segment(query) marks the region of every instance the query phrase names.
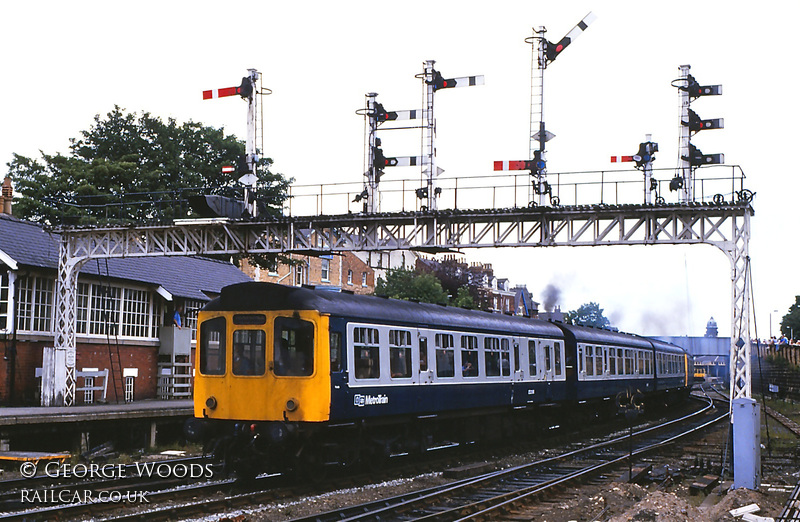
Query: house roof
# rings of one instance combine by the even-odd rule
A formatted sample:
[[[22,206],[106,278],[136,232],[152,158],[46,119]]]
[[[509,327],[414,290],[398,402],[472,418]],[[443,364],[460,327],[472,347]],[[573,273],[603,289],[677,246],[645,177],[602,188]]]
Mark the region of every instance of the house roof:
[[[173,296],[190,299],[205,300],[221,291],[222,287],[232,284],[251,281],[246,275],[231,263],[197,256],[166,256],[164,257],[114,258],[89,261],[81,269],[80,274],[108,277],[117,280],[124,280],[162,287]],[[33,268],[57,270],[58,264],[60,234],[46,231],[39,225],[18,219],[6,214],[0,214],[0,264],[8,265],[13,269]]]

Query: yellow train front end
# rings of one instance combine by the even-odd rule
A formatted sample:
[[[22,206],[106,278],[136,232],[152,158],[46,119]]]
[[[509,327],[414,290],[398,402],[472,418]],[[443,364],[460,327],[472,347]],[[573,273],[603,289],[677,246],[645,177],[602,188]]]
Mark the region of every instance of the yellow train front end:
[[[205,441],[211,454],[226,465],[227,470],[249,475],[271,467],[287,453],[302,451],[300,445],[316,427],[329,420],[331,399],[328,317],[314,310],[274,310],[256,311],[204,310],[199,313],[194,388],[194,418],[186,425],[187,438]]]

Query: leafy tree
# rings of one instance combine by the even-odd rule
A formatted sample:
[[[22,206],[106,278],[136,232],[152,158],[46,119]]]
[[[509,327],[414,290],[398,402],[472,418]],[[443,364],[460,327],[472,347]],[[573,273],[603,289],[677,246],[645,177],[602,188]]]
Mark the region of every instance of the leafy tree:
[[[793,335],[795,338],[800,337],[800,296],[796,296],[796,300],[794,304],[790,306],[788,313],[784,315],[781,321],[780,330],[782,334],[791,339]]]
[[[423,263],[418,263],[417,268],[420,272],[433,274],[440,282],[442,287],[448,295],[451,303],[455,306],[463,306],[475,309],[480,297],[480,291],[471,269],[466,263],[453,257],[448,257],[439,261],[435,260],[430,260]]]
[[[448,295],[443,289],[438,279],[430,273],[424,273],[420,274],[414,271],[400,268],[387,270],[386,279],[378,278],[375,290],[375,295],[385,295],[391,298],[410,300],[416,300],[429,303],[447,303]]]
[[[570,311],[565,314],[565,320],[568,324],[599,327],[606,327],[610,325],[610,321],[603,315],[603,309],[599,307],[599,303],[590,302],[580,306],[577,310]]]
[[[451,299],[451,305],[471,309],[476,307],[475,301],[471,294],[470,290],[467,286],[463,286],[458,288],[456,297]]]
[[[190,216],[186,198],[193,194],[224,194],[241,199],[242,190],[237,181],[239,173],[221,173],[222,165],[237,164],[238,158],[244,154],[244,144],[233,135],[225,135],[223,131],[194,122],[179,124],[171,118],[166,122],[145,112],[138,116],[117,106],[104,117],[95,116],[93,125],[78,138],[71,139],[70,154],[41,154],[41,159],[33,159],[15,154],[8,166],[16,190],[21,196],[15,203],[15,214],[22,218],[48,225],[115,223],[157,223]],[[267,170],[273,161],[266,158],[261,160],[256,196],[264,212],[277,212],[285,198],[290,181]]]

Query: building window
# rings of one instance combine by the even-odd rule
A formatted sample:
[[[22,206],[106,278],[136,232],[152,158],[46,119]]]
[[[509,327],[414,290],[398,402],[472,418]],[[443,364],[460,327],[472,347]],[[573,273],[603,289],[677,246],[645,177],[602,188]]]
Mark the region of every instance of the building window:
[[[352,285],[353,283],[353,272],[352,270],[348,270],[347,277],[347,283],[348,285]]]
[[[39,332],[51,332],[53,305],[53,294],[54,280],[38,277],[25,277],[18,280],[19,288],[19,317],[17,323],[18,329],[22,331]]]
[[[366,287],[367,285],[367,274],[366,272],[362,272],[362,287]]]
[[[0,273],[0,331],[6,331],[8,327],[9,299],[9,273],[4,271],[5,272]]]
[[[103,285],[92,285],[91,307],[89,317],[89,334],[94,335],[117,335],[119,331],[120,296],[121,292],[120,288]]]
[[[150,314],[150,293],[144,290],[124,289],[123,296],[122,327],[122,336],[146,337],[148,333]]]
[[[134,385],[135,377],[131,376],[125,376],[124,379],[124,399],[126,403],[133,402],[134,398]]]
[[[197,332],[197,325],[198,321],[197,318],[198,312],[202,309],[205,304],[205,302],[198,300],[192,300],[188,299],[183,303],[185,304],[184,309],[185,316],[184,318],[185,326],[191,329],[192,335],[192,340],[196,342]]]
[[[302,286],[305,282],[305,266],[301,265],[295,266],[295,286]]]
[[[326,282],[330,282],[330,259],[321,259],[321,280]]]

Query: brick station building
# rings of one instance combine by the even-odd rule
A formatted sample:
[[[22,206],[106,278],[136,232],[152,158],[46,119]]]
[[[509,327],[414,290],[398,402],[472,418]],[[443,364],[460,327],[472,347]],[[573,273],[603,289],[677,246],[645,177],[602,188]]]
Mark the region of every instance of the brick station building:
[[[193,348],[198,309],[217,295],[223,286],[251,280],[232,263],[200,257],[153,257],[92,260],[83,265],[78,277],[76,316],[76,370],[108,370],[107,401],[124,400],[119,395],[127,385],[127,400],[154,398],[159,395],[159,375],[167,371],[158,364],[161,340],[172,328],[172,314],[177,307],[184,306],[184,327],[190,329]],[[58,234],[47,231],[37,224],[17,219],[11,215],[10,193],[6,198],[5,189],[0,216],[0,368],[0,404],[39,404],[40,383],[35,371],[43,366],[43,351],[54,344],[56,283],[60,239]],[[80,391],[75,394],[75,404],[99,400],[101,393]],[[92,385],[79,379],[76,386]]]

